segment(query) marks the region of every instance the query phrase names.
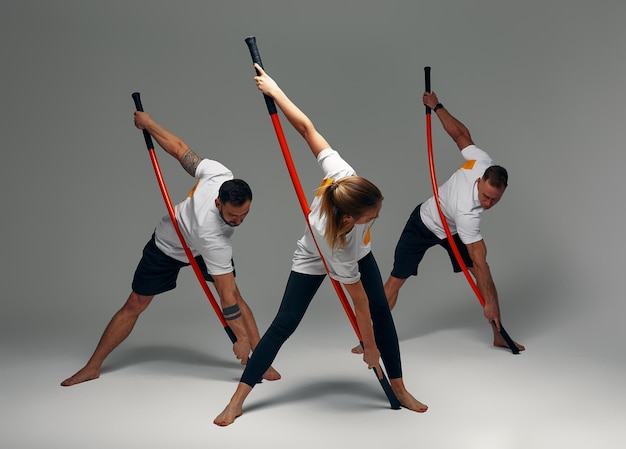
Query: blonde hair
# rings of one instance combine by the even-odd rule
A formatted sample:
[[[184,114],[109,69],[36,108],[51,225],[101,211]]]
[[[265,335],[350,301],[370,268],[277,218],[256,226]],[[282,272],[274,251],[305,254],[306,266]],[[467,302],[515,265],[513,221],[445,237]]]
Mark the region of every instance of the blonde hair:
[[[349,176],[334,182],[323,183],[317,194],[322,196],[321,203],[320,216],[326,216],[325,240],[332,249],[345,247],[346,241],[345,236],[353,226],[345,222],[344,218],[349,215],[356,221],[362,217],[372,208],[378,205],[383,198],[382,194],[378,187],[368,180],[358,176]]]

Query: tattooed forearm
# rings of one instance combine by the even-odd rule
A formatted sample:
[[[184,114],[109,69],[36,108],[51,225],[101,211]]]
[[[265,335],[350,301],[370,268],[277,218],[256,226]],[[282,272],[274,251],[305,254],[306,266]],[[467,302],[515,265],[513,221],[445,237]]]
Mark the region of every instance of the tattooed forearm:
[[[194,152],[190,149],[187,149],[186,153],[183,156],[180,162],[183,167],[191,176],[195,176],[195,174],[197,167],[201,161],[201,158]]]

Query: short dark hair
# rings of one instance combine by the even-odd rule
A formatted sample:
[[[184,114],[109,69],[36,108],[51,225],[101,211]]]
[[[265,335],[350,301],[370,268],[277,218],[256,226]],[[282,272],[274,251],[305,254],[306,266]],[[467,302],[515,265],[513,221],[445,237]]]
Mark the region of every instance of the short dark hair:
[[[492,186],[497,188],[506,187],[508,186],[508,173],[506,169],[498,165],[494,165],[487,168],[484,173],[482,177],[484,181],[489,181]]]
[[[252,192],[250,186],[244,181],[240,179],[233,179],[224,182],[220,187],[218,197],[222,204],[229,202],[234,206],[240,206],[247,202],[252,200]]]

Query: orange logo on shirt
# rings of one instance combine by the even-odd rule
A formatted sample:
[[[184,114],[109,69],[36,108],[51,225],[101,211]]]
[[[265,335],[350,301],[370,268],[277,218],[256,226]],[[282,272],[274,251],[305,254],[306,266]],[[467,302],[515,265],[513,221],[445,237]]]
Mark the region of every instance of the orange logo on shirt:
[[[317,190],[316,195],[316,196],[320,196],[322,193],[322,188],[333,183],[334,181],[334,179],[328,178],[323,180],[322,181],[322,182]]]
[[[460,168],[461,169],[471,170],[474,166],[476,162],[476,160],[469,160],[465,162]]]
[[[370,243],[371,239],[370,230],[372,228],[368,227],[366,232],[364,236],[363,243],[366,245]]]
[[[190,191],[187,196],[189,198],[191,198],[193,195],[199,183],[199,179]]]

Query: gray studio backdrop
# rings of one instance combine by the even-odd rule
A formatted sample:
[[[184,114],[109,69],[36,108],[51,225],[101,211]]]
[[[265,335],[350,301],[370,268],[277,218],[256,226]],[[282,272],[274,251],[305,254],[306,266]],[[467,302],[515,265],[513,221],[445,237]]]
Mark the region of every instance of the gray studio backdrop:
[[[374,250],[385,278],[389,272],[396,240],[412,208],[431,194],[422,103],[424,65],[432,66],[432,86],[448,109],[468,126],[476,143],[510,171],[510,185],[500,205],[485,214],[483,231],[508,330],[523,342],[549,342],[561,352],[623,369],[622,331],[623,228],[623,135],[626,99],[623,19],[626,9],[623,2],[395,1],[122,1],[92,2],[66,1],[5,1],[0,8],[0,47],[2,51],[2,158],[0,180],[3,202],[0,334],[2,357],[19,361],[51,354],[67,359],[67,370],[55,376],[54,383],[75,371],[88,356],[108,319],[128,295],[133,270],[158,219],[166,213],[140,132],[133,125],[131,92],[141,91],[144,107],[160,123],[181,137],[200,155],[218,159],[251,184],[255,197],[251,214],[234,235],[238,283],[264,331],[275,313],[289,269],[294,245],[305,227],[262,97],[252,81],[254,73],[244,38],[255,34],[265,68],[360,174],[380,185],[385,197],[382,215],[374,227]],[[457,326],[484,330],[480,310],[462,275],[453,276],[442,251],[429,252],[419,279],[411,279],[401,294],[396,323],[403,341]],[[137,344],[161,341],[184,343],[219,325],[189,269],[181,275],[177,291],[160,296],[137,331]],[[348,325],[330,287],[324,286],[304,324],[305,332],[325,334]],[[320,180],[320,170],[299,136],[282,121],[305,190],[311,195]],[[462,162],[458,152],[433,115],[435,161],[440,182]],[[156,148],[173,201],[183,198],[194,182],[168,155]]]

